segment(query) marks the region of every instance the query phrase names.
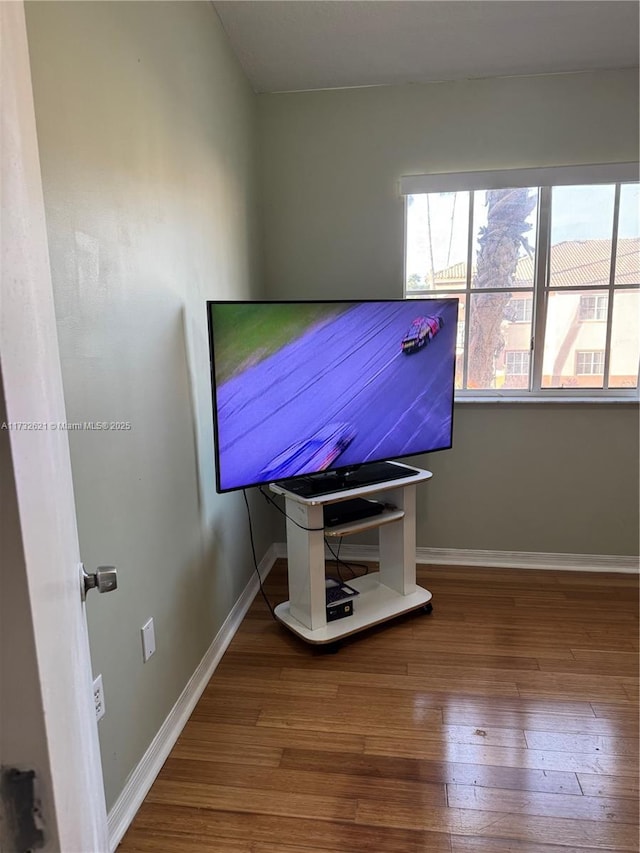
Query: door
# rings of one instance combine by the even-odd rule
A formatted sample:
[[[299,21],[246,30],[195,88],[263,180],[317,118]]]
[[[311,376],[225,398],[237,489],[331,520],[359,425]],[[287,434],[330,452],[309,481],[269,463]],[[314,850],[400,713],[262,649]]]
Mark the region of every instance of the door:
[[[0,408],[0,477],[3,487],[3,521],[0,560],[2,564],[2,643],[0,761],[3,768],[2,805],[8,808],[8,771],[34,772],[33,784],[38,814],[28,807],[17,832],[42,834],[45,850],[73,853],[101,853],[108,850],[107,821],[92,690],[92,679],[84,607],[80,594],[79,551],[69,453],[61,375],[48,255],[23,2],[4,2],[0,4],[0,35],[2,112],[0,138],[2,157],[1,221],[2,277],[0,281],[0,369],[4,404]],[[28,791],[22,790],[19,806],[29,805]],[[11,839],[5,838],[3,849],[14,850]]]

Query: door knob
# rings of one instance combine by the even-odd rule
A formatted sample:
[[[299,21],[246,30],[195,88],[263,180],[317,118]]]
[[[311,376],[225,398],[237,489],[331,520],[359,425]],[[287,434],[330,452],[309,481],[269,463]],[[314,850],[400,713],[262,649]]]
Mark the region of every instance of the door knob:
[[[111,592],[117,588],[117,571],[115,567],[111,566],[99,566],[95,573],[87,573],[82,565],[82,578],[83,598],[89,590],[95,588],[101,593]]]

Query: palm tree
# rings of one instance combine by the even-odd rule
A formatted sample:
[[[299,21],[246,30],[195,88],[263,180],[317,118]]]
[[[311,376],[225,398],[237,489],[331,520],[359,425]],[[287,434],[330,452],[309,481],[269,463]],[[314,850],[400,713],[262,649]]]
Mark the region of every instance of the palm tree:
[[[486,293],[477,292],[487,288],[512,288],[521,247],[531,254],[532,250],[525,235],[533,227],[526,221],[537,202],[537,193],[527,188],[488,190],[486,194],[487,214],[487,226],[480,229],[478,239],[479,248],[476,273],[473,283],[474,293],[470,313],[468,377],[467,384],[469,388],[491,388],[494,383],[494,363],[504,345],[502,326],[505,319],[505,310],[511,298],[510,292]]]

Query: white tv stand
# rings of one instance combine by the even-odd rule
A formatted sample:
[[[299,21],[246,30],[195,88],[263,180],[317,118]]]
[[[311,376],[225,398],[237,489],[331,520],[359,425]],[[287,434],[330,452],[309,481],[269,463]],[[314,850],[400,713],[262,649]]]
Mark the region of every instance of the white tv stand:
[[[305,641],[315,644],[335,643],[342,638],[410,611],[428,606],[432,596],[428,590],[416,585],[415,487],[417,483],[431,479],[431,472],[393,462],[401,469],[416,471],[411,476],[305,499],[287,490],[277,483],[269,484],[272,491],[286,498],[289,601],[276,605],[275,614],[282,623]],[[347,582],[361,593],[353,598],[353,614],[328,623],[326,618],[325,537],[339,537],[374,528],[379,528],[379,570]],[[376,515],[345,524],[324,528],[323,506],[358,497],[371,497],[384,492],[383,500],[394,507]]]

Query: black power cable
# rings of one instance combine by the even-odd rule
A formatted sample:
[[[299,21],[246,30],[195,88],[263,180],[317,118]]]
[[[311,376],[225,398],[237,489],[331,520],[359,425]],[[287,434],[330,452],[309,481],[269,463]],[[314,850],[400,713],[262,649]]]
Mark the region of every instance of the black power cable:
[[[268,599],[264,590],[263,585],[258,566],[255,547],[253,531],[251,515],[247,494],[245,489],[242,489],[247,511],[251,546],[255,571],[258,577],[260,591],[265,602],[271,614],[273,619],[277,621],[275,614],[274,609]]]
[[[353,569],[354,566],[361,567],[365,570],[362,576],[369,573],[369,567],[367,564],[350,561],[348,562],[339,558],[340,549],[342,542],[342,538],[340,538],[337,553],[333,549],[325,536],[325,542],[326,546],[332,555],[336,563],[336,567],[340,580],[342,580],[338,566],[341,565],[349,570],[354,578],[357,576]]]

